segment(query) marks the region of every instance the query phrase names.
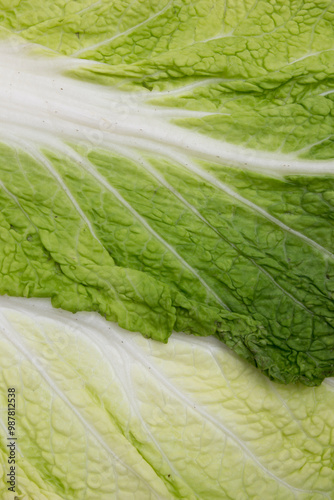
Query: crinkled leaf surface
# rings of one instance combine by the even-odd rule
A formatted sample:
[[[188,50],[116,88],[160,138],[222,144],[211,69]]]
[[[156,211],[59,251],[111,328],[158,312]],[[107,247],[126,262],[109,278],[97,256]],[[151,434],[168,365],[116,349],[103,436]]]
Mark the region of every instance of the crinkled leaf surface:
[[[333,233],[333,23],[334,9],[331,2],[274,2],[181,1],[131,2],[90,1],[3,2],[1,24],[0,202],[1,206],[0,239],[1,272],[0,293],[9,295],[51,297],[53,305],[73,311],[96,311],[127,329],[166,342],[173,330],[204,336],[214,335],[275,380],[316,385],[334,372]]]
[[[333,416],[334,408],[333,380],[321,381],[334,373],[333,233],[334,9],[332,1],[146,0],[0,0],[0,294],[21,297],[0,297],[0,439],[0,498],[9,500],[99,500],[194,499],[207,500],[318,500],[334,498]],[[17,393],[17,492],[7,491],[8,453],[6,428],[7,388],[15,386]]]
[[[216,339],[193,339],[181,334],[175,334],[166,345],[123,330],[93,313],[80,313],[74,316],[65,311],[53,309],[46,300],[2,298],[0,302],[0,388],[1,406],[6,407],[8,386],[15,386],[17,395],[16,427],[17,431],[17,497],[31,500],[188,499],[233,499],[318,500],[334,498],[333,443],[334,411],[334,386],[330,379],[315,389],[298,384],[285,386],[272,382],[253,367],[238,357]],[[0,495],[3,500],[13,500],[13,494],[7,491],[5,477],[7,457],[5,423],[1,416],[0,441],[1,472],[0,481]]]

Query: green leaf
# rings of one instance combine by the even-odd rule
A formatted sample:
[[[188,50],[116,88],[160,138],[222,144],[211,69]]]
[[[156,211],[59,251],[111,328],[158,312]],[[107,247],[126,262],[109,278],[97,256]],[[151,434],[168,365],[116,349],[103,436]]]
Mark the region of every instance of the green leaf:
[[[316,385],[334,373],[333,190],[333,7],[329,0],[316,7],[302,2],[239,2],[232,6],[222,1],[120,2],[39,2],[2,3],[0,59],[1,63],[0,172],[0,294],[51,298],[53,305],[72,311],[95,311],[124,328],[166,343],[173,330],[200,336],[214,335],[277,382]]]

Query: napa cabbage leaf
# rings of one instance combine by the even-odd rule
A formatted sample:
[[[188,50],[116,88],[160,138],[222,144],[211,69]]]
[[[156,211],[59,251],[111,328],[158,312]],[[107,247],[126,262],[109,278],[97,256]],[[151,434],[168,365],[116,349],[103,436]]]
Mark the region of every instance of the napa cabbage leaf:
[[[324,500],[333,498],[334,484],[333,457],[334,397],[333,379],[326,380],[320,387],[312,388],[300,384],[284,385],[272,382],[216,339],[191,338],[183,334],[174,334],[166,345],[124,330],[94,313],[72,314],[66,311],[53,309],[46,299],[23,299],[0,297],[0,386],[1,408],[6,408],[8,387],[16,388],[16,492],[7,491],[8,450],[4,419],[0,429],[0,494],[2,499],[23,498],[27,500],[108,500],[117,499],[196,500],[231,499]]]
[[[334,372],[333,233],[333,63],[334,59],[333,10],[332,2],[233,2],[204,0],[194,3],[187,0],[143,2],[77,1],[1,1],[0,89],[2,98],[0,124],[0,293],[15,296],[52,298],[52,305],[73,311],[95,311],[124,328],[166,343],[173,330],[199,336],[215,336],[274,380],[285,383],[299,382],[315,386]]]

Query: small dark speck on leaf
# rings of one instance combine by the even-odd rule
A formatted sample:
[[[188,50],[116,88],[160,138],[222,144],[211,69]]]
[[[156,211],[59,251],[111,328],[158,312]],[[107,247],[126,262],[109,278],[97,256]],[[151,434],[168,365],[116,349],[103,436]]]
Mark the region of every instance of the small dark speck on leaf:
[[[330,277],[327,273],[326,275],[326,279],[330,279]]]

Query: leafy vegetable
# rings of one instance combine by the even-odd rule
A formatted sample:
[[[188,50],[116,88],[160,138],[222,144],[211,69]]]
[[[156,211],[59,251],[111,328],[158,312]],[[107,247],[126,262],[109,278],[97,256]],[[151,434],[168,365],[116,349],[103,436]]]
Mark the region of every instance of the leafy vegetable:
[[[334,373],[333,188],[333,3],[276,2],[228,3],[222,1],[88,2],[22,1],[17,4],[2,2],[1,88],[2,96],[0,173],[1,241],[0,293],[28,297],[51,297],[54,306],[74,311],[96,311],[127,329],[166,342],[173,330],[204,336],[214,335],[277,382],[315,385]]]
[[[317,500],[333,498],[334,484],[333,457],[334,395],[332,381],[327,381],[318,388],[309,388],[301,385],[285,386],[273,383],[214,339],[196,339],[175,333],[167,346],[125,331],[90,312],[74,316],[65,311],[53,310],[46,301],[2,297],[0,303],[0,382],[1,408],[7,407],[7,387],[16,387],[16,426],[17,430],[16,495],[28,500],[49,500],[174,499],[235,499],[240,500],[274,498],[278,500]],[[8,470],[5,428],[1,426],[0,455],[4,471]],[[14,494],[7,490],[6,478],[3,471],[0,477],[0,497],[5,500],[13,500]]]
[[[321,381],[334,374],[333,229],[334,7],[331,1],[159,0],[42,0],[0,0],[0,294],[13,297],[0,297],[0,498],[6,500],[143,500],[154,499],[309,500],[334,499],[334,402],[333,379]],[[15,389],[15,492],[8,489],[9,426],[8,394]]]

